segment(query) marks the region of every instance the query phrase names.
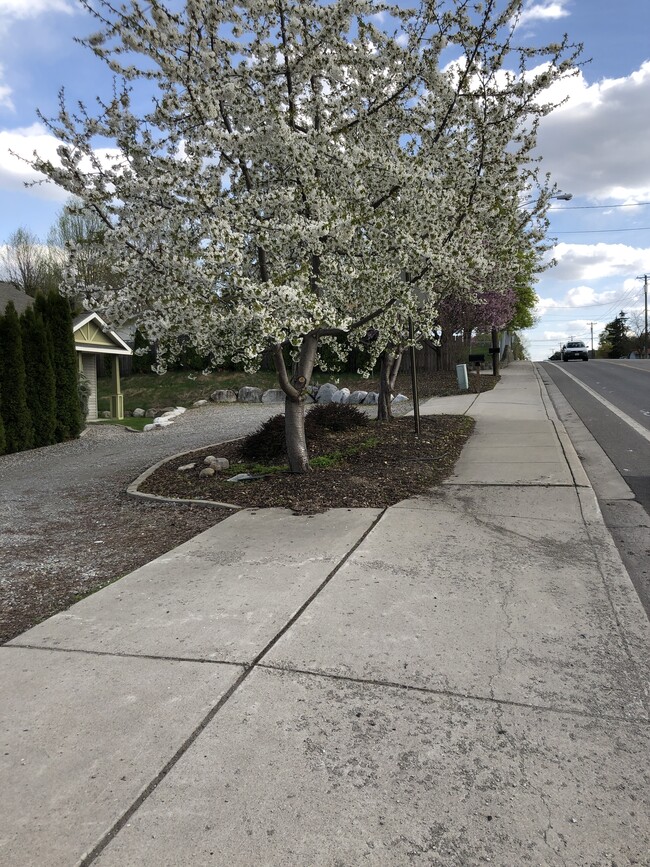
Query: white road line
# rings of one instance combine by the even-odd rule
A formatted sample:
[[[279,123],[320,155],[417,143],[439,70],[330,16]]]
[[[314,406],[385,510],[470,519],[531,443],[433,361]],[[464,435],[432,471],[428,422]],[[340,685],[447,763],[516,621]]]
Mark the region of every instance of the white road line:
[[[649,442],[650,442],[650,432],[629,416],[623,412],[577,378],[571,374],[562,366],[554,362],[549,362],[580,386],[603,405]]]
[[[621,361],[614,361],[610,359],[599,359],[599,362],[611,363],[617,366],[621,366],[638,371],[646,373],[650,373],[650,367],[644,366],[635,365],[632,363],[628,363]]]

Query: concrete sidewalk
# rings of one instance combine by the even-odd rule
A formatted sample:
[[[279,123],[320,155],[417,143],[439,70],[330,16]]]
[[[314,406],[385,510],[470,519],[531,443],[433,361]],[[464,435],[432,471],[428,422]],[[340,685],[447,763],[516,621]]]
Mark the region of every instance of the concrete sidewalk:
[[[592,489],[531,363],[510,365],[494,392],[428,401],[421,412],[468,412],[478,424],[447,485],[386,510],[336,510],[306,518],[279,510],[243,511],[0,648],[3,752],[0,863],[11,865],[406,865],[650,865],[650,728],[648,714],[649,624],[598,511]]]

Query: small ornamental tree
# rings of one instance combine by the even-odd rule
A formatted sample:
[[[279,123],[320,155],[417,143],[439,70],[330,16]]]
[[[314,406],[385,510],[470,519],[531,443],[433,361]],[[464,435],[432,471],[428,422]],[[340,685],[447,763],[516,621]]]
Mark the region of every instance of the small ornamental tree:
[[[27,388],[22,346],[20,322],[14,305],[11,301],[7,306],[4,316],[0,318],[0,344],[2,359],[0,385],[0,406],[4,424],[5,448],[8,453],[18,452],[31,448],[34,442],[32,423],[27,401]]]
[[[422,305],[417,289],[467,267],[465,237],[456,239],[456,226],[471,219],[475,227],[495,212],[487,187],[518,176],[515,170],[489,172],[507,142],[527,142],[524,120],[544,112],[537,95],[569,70],[573,57],[564,44],[515,52],[511,36],[524,0],[431,2],[412,10],[371,0],[193,0],[182,3],[131,0],[118,7],[108,0],[81,0],[101,28],[84,43],[124,81],[95,118],[83,107],[74,115],[62,100],[58,119],[44,121],[61,142],[58,164],[36,159],[32,165],[77,198],[77,212],[97,216],[106,228],[101,244],[113,270],[110,283],[99,274],[96,287],[82,286],[77,260],[82,252],[73,244],[64,283],[71,293],[87,290],[88,304],[100,307],[113,322],[132,320],[165,359],[180,351],[188,335],[199,354],[256,368],[265,350],[271,352],[284,393],[287,449],[292,472],[309,470],[304,423],[305,392],[323,344],[335,354],[357,349],[371,328],[377,333],[369,363],[401,335],[408,314],[430,314],[435,298]],[[92,147],[98,139],[114,141],[119,155],[110,162],[99,160]],[[508,55],[517,68],[511,75],[504,70]],[[473,187],[485,189],[480,209]],[[449,66],[445,48],[461,59]],[[400,278],[404,270],[416,275],[411,283]],[[153,94],[149,112],[139,108]],[[294,369],[284,361],[289,349]]]
[[[56,421],[55,436],[57,442],[77,437],[83,428],[83,422],[78,391],[78,366],[74,342],[72,316],[69,301],[54,290],[46,296],[39,295],[35,302],[36,311],[42,315],[51,341],[56,390]]]
[[[56,442],[56,384],[52,359],[51,345],[47,338],[46,327],[41,314],[28,307],[21,316],[22,345],[26,376],[29,386],[27,390],[27,401],[31,414],[34,431],[34,446],[38,447],[50,445]]]

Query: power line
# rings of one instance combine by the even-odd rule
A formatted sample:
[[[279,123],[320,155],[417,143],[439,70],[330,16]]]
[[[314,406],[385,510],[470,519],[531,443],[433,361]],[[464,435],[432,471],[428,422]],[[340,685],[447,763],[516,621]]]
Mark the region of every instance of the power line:
[[[650,227],[637,227],[633,228],[620,228],[595,230],[582,230],[560,231],[561,232],[553,231],[551,235],[570,234],[589,234],[604,233],[625,232],[646,231],[650,230]]]
[[[623,208],[636,207],[648,205],[650,204],[650,202],[639,202],[635,203],[630,203],[611,205],[593,205],[577,206],[551,207],[547,210],[558,211],[582,209],[600,209]]]

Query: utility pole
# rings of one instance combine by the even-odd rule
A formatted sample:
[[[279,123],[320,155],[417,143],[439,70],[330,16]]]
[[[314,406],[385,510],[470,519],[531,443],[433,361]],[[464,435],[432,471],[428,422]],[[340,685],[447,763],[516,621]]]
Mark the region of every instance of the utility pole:
[[[591,355],[593,359],[595,357],[594,352],[593,331],[594,322],[590,322],[589,325],[590,325],[591,333]]]
[[[636,278],[644,280],[644,312],[645,316],[644,333],[644,347],[643,354],[644,358],[648,359],[648,280],[649,274],[645,274]]]

